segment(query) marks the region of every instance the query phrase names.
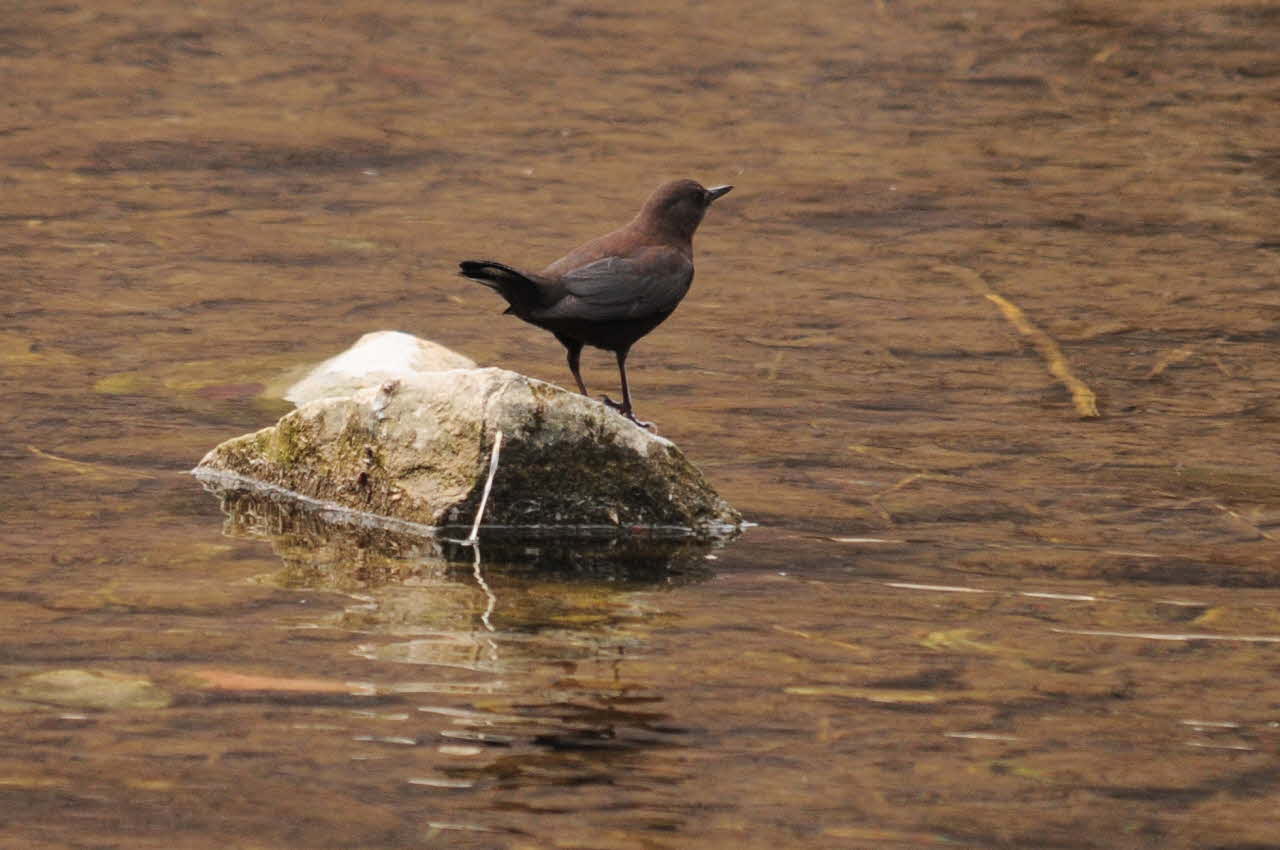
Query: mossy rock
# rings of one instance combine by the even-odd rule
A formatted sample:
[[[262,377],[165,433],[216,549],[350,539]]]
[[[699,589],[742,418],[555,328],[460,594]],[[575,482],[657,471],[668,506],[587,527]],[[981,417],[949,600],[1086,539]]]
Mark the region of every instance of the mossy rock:
[[[639,427],[595,401],[513,372],[493,368],[427,372],[363,389],[348,397],[323,399],[304,404],[271,427],[225,442],[207,455],[195,470],[199,477],[229,485],[265,485],[331,505],[428,526],[463,525],[471,523],[481,497],[496,431],[503,434],[498,469],[485,515],[485,525],[526,528],[662,528],[714,534],[741,525],[741,516],[726,503],[674,444]]]

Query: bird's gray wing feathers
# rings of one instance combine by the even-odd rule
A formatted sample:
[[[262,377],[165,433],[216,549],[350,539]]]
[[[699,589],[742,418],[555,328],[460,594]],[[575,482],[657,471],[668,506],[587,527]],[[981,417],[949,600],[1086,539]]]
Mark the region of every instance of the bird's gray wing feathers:
[[[560,281],[567,296],[546,312],[560,318],[580,318],[595,321],[621,321],[672,312],[687,292],[693,278],[693,264],[687,257],[674,252],[663,252],[656,256],[641,256],[633,258],[607,257],[585,265],[564,274]]]

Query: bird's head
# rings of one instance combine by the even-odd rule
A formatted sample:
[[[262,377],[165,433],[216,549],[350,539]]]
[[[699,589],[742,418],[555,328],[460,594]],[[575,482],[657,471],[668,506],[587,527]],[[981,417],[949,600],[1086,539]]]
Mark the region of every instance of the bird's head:
[[[637,218],[649,229],[690,240],[711,204],[717,199],[728,193],[733,187],[729,185],[706,188],[695,181],[686,179],[667,183],[657,188],[645,204]]]

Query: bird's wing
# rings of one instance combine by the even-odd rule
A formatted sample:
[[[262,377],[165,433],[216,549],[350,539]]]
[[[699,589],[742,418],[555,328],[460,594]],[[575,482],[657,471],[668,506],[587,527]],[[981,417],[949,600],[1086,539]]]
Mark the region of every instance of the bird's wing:
[[[559,281],[566,295],[546,312],[549,317],[583,319],[593,321],[618,321],[645,317],[672,312],[689,290],[693,275],[693,265],[689,258],[676,251],[657,249],[629,257],[606,257],[587,264],[564,274]]]

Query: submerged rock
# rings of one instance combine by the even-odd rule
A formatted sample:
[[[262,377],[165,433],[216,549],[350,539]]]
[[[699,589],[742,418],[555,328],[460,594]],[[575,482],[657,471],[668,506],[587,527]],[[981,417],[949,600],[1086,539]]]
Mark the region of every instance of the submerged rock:
[[[425,372],[458,369],[474,369],[476,365],[474,361],[439,344],[401,332],[379,331],[363,335],[350,349],[317,365],[304,377],[286,390],[283,397],[297,406],[317,399],[350,396],[360,389]]]
[[[66,707],[108,710],[113,709],[154,709],[167,707],[172,701],[171,696],[144,677],[108,671],[91,671],[75,669],[62,669],[27,676],[21,679],[11,689],[13,695],[23,700]]]
[[[263,484],[330,505],[427,526],[469,525],[474,518],[486,478],[495,431],[504,433],[498,467],[484,521],[486,527],[663,527],[716,535],[741,524],[741,516],[720,497],[673,443],[640,428],[599,403],[555,386],[503,369],[487,368],[416,373],[338,398],[324,398],[304,404],[271,427],[223,443],[208,454],[194,471],[199,478],[225,490]]]

